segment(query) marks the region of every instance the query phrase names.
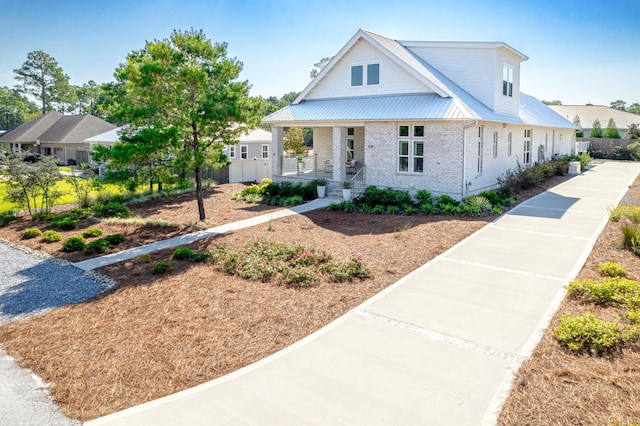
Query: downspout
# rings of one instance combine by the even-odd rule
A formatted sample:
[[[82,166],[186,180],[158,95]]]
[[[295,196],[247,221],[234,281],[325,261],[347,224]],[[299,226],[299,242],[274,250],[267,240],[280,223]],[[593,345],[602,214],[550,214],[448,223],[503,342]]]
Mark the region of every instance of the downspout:
[[[478,120],[474,120],[473,123],[463,127],[463,141],[462,164],[462,179],[461,198],[465,198],[467,192],[466,177],[466,160],[467,138],[467,130],[470,128],[478,125]]]

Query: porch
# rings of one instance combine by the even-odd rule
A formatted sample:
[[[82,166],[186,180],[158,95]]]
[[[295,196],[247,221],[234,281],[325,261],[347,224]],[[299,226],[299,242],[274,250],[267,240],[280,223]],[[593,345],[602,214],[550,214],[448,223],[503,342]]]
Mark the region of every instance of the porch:
[[[273,181],[286,181],[294,183],[306,183],[318,179],[325,179],[328,183],[328,194],[335,195],[340,195],[342,187],[344,182],[350,182],[353,190],[353,197],[357,196],[363,192],[365,188],[365,166],[356,161],[351,161],[344,164],[344,180],[336,179],[336,175],[333,164],[320,160],[317,154],[305,156],[295,156],[287,155],[281,156],[282,173],[273,175]]]

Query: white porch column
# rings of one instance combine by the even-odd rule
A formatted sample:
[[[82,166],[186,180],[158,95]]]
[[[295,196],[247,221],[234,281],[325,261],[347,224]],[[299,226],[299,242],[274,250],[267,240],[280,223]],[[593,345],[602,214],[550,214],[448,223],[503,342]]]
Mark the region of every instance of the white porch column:
[[[333,127],[333,141],[332,145],[333,149],[333,180],[339,182],[343,182],[346,177],[346,127]]]
[[[271,164],[272,172],[272,176],[278,176],[282,174],[282,169],[284,150],[283,144],[284,128],[273,126],[272,129],[272,140],[271,144],[272,160]]]

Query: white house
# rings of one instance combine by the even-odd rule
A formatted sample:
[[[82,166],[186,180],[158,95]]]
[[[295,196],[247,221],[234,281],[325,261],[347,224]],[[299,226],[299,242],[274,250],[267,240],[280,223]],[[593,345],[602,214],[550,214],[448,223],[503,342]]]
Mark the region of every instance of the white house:
[[[527,165],[559,155],[571,153],[576,126],[534,98],[520,92],[520,63],[529,58],[505,43],[398,41],[360,29],[318,74],[291,105],[266,117],[263,121],[272,125],[272,171],[274,180],[311,179],[326,172],[334,186],[348,179],[361,188],[371,185],[411,190],[426,189],[435,195],[448,194],[458,199],[496,186],[498,177],[519,164]],[[293,174],[284,169],[283,136],[286,127],[312,127],[316,167]]]
[[[229,170],[229,182],[258,182],[264,178],[271,178],[272,167],[271,152],[271,141],[272,137],[271,133],[262,129],[255,129],[246,134],[241,135],[239,139],[239,143],[225,146],[225,153],[230,161]]]

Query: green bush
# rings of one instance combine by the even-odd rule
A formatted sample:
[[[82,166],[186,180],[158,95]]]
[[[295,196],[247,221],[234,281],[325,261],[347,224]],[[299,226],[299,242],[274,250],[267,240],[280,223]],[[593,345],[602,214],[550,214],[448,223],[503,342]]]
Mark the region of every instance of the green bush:
[[[491,214],[492,212],[493,206],[490,200],[484,196],[478,195],[474,195],[464,199],[462,205],[463,210],[472,216],[478,216],[484,214]]]
[[[81,236],[71,236],[66,239],[63,244],[63,252],[76,252],[81,251],[85,249],[85,239]]]
[[[139,264],[143,264],[150,263],[152,260],[152,258],[150,254],[145,253],[139,255],[135,258],[135,262]]]
[[[36,228],[30,228],[23,231],[22,235],[22,239],[31,239],[42,235],[42,233],[40,229]]]
[[[627,221],[621,227],[623,238],[623,247],[627,249],[640,256],[640,224],[629,222],[631,221]]]
[[[628,145],[627,149],[632,160],[636,161],[640,161],[640,141],[636,142],[634,142]]]
[[[162,261],[155,264],[153,269],[153,273],[154,275],[163,274],[167,272],[170,268],[171,267],[171,263],[167,261]]]
[[[596,355],[600,355],[607,351],[611,351],[622,342],[623,336],[622,331],[617,323],[601,321],[589,312],[581,315],[565,315],[561,317],[559,326],[554,331],[555,335],[559,342],[565,345],[570,351],[579,353],[585,351]]]
[[[117,234],[113,234],[105,236],[104,239],[110,246],[114,246],[118,245],[123,242],[125,238],[124,234],[120,233],[115,233]]]
[[[51,222],[50,226],[63,230],[70,230],[75,229],[77,224],[76,221],[66,218],[62,220],[55,220]]]
[[[400,213],[400,207],[396,205],[389,205],[391,206],[387,206],[387,214],[392,215],[396,215]]]
[[[5,211],[1,213],[0,214],[0,226],[6,226],[15,221],[18,219],[15,215],[13,211]]]
[[[619,263],[605,262],[599,265],[599,274],[604,277],[627,277],[627,271],[625,267]]]
[[[195,255],[194,251],[189,248],[185,247],[178,247],[173,253],[172,258],[175,260],[191,260],[193,259]]]
[[[627,219],[633,223],[640,223],[640,206],[633,205],[621,204],[610,210],[610,219],[614,222],[618,222],[624,219]]]
[[[585,279],[574,280],[567,286],[567,296],[585,301],[608,305],[636,307],[634,306],[640,306],[640,284],[636,281],[618,276],[616,277],[606,277],[599,280]]]
[[[42,236],[41,242],[50,243],[58,242],[62,240],[62,237],[58,232],[50,230],[46,230]]]
[[[32,215],[32,220],[35,221],[49,221],[53,220],[58,216],[60,216],[52,212],[48,211],[41,211],[43,212],[36,213]]]
[[[318,282],[319,278],[313,268],[303,266],[295,268],[284,267],[281,271],[282,277],[281,282],[287,286],[297,288],[308,287]]]
[[[97,237],[103,234],[103,231],[97,228],[89,228],[85,230],[82,235],[85,238],[92,238]]]
[[[102,217],[108,217],[127,218],[132,216],[131,212],[125,205],[115,201],[110,201],[107,203],[97,203],[91,207],[95,216]]]
[[[420,189],[416,191],[415,197],[418,205],[421,205],[425,203],[429,203],[432,204],[433,202],[433,198],[432,194],[428,191],[423,189]]]
[[[108,249],[112,247],[107,240],[103,238],[101,238],[91,242],[87,244],[85,248],[85,252],[89,254],[100,254],[104,253]]]

